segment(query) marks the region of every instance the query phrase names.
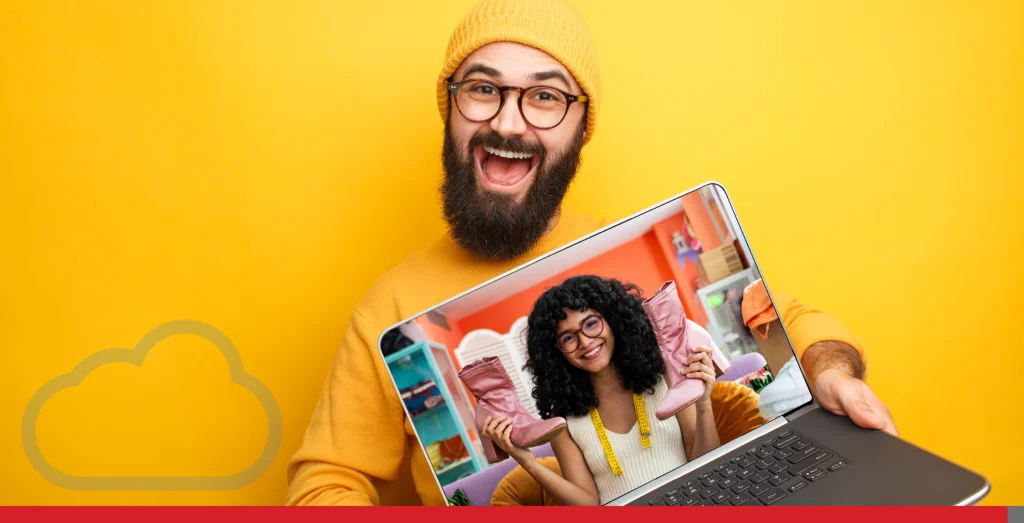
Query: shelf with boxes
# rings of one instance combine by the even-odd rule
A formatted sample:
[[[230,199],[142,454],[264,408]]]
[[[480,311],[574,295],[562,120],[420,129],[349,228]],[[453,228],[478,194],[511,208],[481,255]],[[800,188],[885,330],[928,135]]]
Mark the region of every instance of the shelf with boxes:
[[[417,433],[427,450],[429,460],[443,485],[485,468],[486,462],[474,422],[473,409],[446,348],[442,345],[430,342],[420,342],[389,355],[385,358]]]

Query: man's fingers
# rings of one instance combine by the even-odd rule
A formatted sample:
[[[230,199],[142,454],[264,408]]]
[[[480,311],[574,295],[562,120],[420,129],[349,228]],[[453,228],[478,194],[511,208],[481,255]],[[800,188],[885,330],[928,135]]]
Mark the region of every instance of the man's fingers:
[[[899,434],[890,411],[872,392],[867,400],[873,411],[877,413],[884,421],[884,427],[881,429],[894,436],[898,436]]]
[[[885,420],[871,408],[871,406],[867,401],[862,390],[858,387],[847,387],[844,393],[839,396],[839,400],[845,412],[851,419],[856,424],[861,427],[875,429],[882,429],[885,425]]]

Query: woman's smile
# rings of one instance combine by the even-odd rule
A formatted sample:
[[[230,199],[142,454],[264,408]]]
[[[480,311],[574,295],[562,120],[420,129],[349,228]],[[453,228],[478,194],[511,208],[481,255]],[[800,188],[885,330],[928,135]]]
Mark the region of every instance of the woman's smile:
[[[603,341],[596,344],[592,347],[588,349],[582,349],[583,352],[579,355],[580,359],[589,361],[594,359],[601,355],[602,352],[605,345]]]

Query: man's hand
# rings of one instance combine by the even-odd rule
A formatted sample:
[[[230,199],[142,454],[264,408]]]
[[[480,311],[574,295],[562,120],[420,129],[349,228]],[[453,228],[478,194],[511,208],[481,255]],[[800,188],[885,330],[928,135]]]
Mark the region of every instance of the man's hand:
[[[866,383],[840,370],[830,368],[821,371],[815,378],[813,394],[819,405],[834,414],[848,416],[859,426],[872,429],[881,429],[897,437],[899,435],[890,412],[871,390]]]
[[[822,341],[813,344],[806,350],[801,360],[802,365],[807,371],[812,384],[813,394],[818,404],[834,414],[847,416],[860,427],[883,430],[895,436],[899,434],[889,411],[862,379],[865,372],[865,365],[857,350],[846,343],[835,341]]]

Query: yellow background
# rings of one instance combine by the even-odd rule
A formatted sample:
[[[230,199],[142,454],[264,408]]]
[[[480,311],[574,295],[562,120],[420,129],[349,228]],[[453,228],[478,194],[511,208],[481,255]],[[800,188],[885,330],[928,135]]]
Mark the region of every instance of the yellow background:
[[[377,275],[444,232],[436,197],[441,131],[433,87],[448,35],[471,2],[115,1],[57,2],[25,0],[0,7],[0,275],[0,370],[0,504],[278,504],[284,499],[286,462],[299,443],[352,308]],[[1024,186],[1024,15],[1021,2],[695,2],[609,2],[578,2],[597,43],[605,85],[601,116],[567,205],[592,214],[616,219],[711,178],[727,186],[769,283],[841,318],[870,348],[869,382],[890,407],[905,438],[985,474],[994,482],[987,504],[1024,504],[1021,445],[1022,246]],[[72,492],[47,483],[30,466],[20,444],[21,416],[33,391],[96,351],[133,345],[152,327],[179,317],[209,322],[237,344],[247,371],[267,385],[280,403],[286,433],[274,467],[247,488],[222,492]],[[214,350],[195,340],[167,340],[142,369],[111,367],[43,410],[39,443],[52,461],[76,473],[231,474],[261,450],[267,426],[252,398],[232,389]],[[104,408],[109,401],[123,414],[90,421],[78,409]],[[168,407],[180,396],[189,409]],[[192,420],[167,420],[185,412]]]

